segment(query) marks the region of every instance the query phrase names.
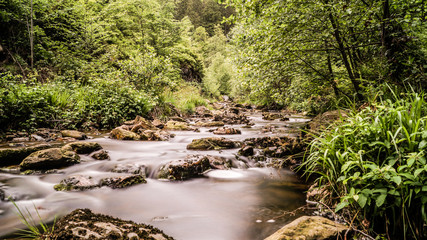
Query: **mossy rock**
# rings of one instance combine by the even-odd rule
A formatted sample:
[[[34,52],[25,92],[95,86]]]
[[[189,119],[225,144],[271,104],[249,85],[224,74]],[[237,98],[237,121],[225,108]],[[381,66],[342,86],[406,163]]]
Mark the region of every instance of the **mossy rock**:
[[[140,140],[140,136],[138,134],[131,131],[126,130],[120,127],[116,127],[118,128],[113,129],[110,133],[111,138],[121,140]]]
[[[166,123],[166,129],[171,130],[183,130],[181,131],[195,130],[192,127],[191,128],[187,122],[177,121],[175,121],[171,120]]]
[[[224,126],[224,122],[223,121],[219,121],[205,122],[200,121],[195,124],[195,125],[199,127],[219,127]]]
[[[99,184],[93,181],[91,177],[89,177],[78,175],[74,175],[76,176],[71,176],[65,179],[61,180],[61,182],[60,183],[55,185],[54,188],[57,191],[81,191],[96,188],[100,186]]]
[[[46,149],[50,148],[53,146],[46,144],[42,144],[40,145],[28,147],[10,148],[0,148],[0,166],[7,166],[18,165],[28,156],[32,153],[35,152]]]
[[[59,221],[55,223],[54,230],[51,234],[56,239],[68,240],[77,239],[141,239],[164,240],[173,240],[173,238],[165,234],[160,230],[149,225],[142,224],[138,224],[132,221],[124,220],[101,214],[96,214],[88,209],[78,209],[59,219]]]
[[[264,240],[291,240],[295,239],[316,240],[337,239],[337,235],[344,232],[348,230],[346,226],[334,222],[328,219],[322,217],[316,216],[303,216],[286,225],[282,228]]]
[[[225,138],[211,137],[212,138],[208,138],[194,139],[188,146],[187,144],[187,149],[192,150],[215,150],[238,148],[239,144],[229,139]]]
[[[102,179],[100,182],[100,186],[106,186],[110,187],[114,189],[119,188],[124,188],[139,184],[146,183],[148,183],[147,182],[143,176],[139,175],[133,175],[129,176],[115,177]]]
[[[70,166],[75,164],[80,163],[80,158],[75,152],[69,151],[63,151],[59,148],[52,148],[38,151],[31,154],[22,161],[20,165],[21,170],[42,170],[60,168]]]
[[[60,149],[63,151],[73,151],[79,154],[88,154],[101,149],[103,148],[97,143],[95,142],[73,142],[65,145]]]

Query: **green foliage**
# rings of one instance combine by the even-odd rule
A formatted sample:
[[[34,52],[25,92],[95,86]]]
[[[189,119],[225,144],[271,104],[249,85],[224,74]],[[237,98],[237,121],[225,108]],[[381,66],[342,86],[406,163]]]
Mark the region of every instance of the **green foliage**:
[[[236,16],[232,18],[237,23],[232,32],[232,42],[235,47],[236,64],[240,71],[241,91],[239,95],[245,97],[250,94],[250,98],[268,104],[278,104],[307,110],[305,101],[299,101],[306,96],[321,94],[320,98],[347,98],[362,101],[366,93],[364,89],[386,83],[400,84],[405,81],[420,89],[425,88],[426,78],[425,72],[426,58],[423,50],[425,46],[421,27],[426,18],[423,9],[427,9],[426,3],[421,1],[343,1],[339,0],[327,1],[303,1],[299,0],[283,1],[259,1],[227,0],[221,2],[226,2],[236,9]],[[309,87],[301,93],[293,93],[295,81]],[[289,95],[301,95],[296,98],[290,98]]]
[[[57,127],[82,128],[84,124],[96,126],[100,128],[111,128],[116,126],[125,120],[132,119],[138,115],[142,115],[146,114],[154,102],[154,99],[144,92],[136,90],[132,86],[124,85],[118,81],[99,81],[90,85],[83,86],[74,84],[54,83],[41,84],[34,80],[23,83],[9,74],[0,77],[0,101],[0,122],[1,130],[12,129],[24,129],[31,131],[37,127]]]
[[[427,106],[423,95],[414,93],[402,98],[396,98],[395,101],[385,100],[367,107],[358,113],[353,113],[348,119],[321,135],[311,143],[310,154],[303,164],[309,174],[317,173],[321,176],[318,180],[322,187],[327,187],[333,194],[326,197],[333,203],[337,196],[340,201],[336,208],[337,212],[343,209],[350,209],[360,223],[365,219],[371,223],[370,230],[379,233],[386,233],[394,239],[420,239],[424,238],[423,225],[427,224],[427,187],[426,149],[427,145]]]
[[[207,102],[201,95],[200,89],[196,86],[188,83],[181,86],[178,91],[174,91],[168,90],[164,92],[161,98],[163,99],[162,102],[170,103],[177,107],[180,111],[186,114],[190,114],[194,112],[195,108],[198,106],[206,106]]]

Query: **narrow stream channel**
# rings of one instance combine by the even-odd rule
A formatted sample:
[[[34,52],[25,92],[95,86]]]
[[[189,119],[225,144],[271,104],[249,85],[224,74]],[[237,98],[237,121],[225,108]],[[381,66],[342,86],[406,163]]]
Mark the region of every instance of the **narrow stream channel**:
[[[96,161],[82,155],[82,163],[60,170],[57,174],[39,175],[21,175],[0,173],[0,188],[4,190],[6,197],[12,196],[21,209],[27,208],[36,217],[35,207],[46,222],[52,220],[55,215],[62,216],[77,208],[88,208],[97,213],[107,214],[124,219],[153,225],[178,240],[236,240],[241,239],[254,240],[263,239],[297,217],[286,213],[296,209],[305,203],[304,186],[297,178],[293,172],[283,169],[253,167],[252,163],[230,170],[216,170],[205,173],[206,177],[183,181],[172,182],[155,179],[155,174],[159,167],[172,160],[183,159],[190,154],[215,155],[235,159],[238,149],[218,151],[193,151],[185,149],[193,139],[213,136],[207,127],[198,132],[175,131],[176,136],[169,141],[161,142],[127,141],[114,140],[104,136],[89,140],[98,142],[109,153],[111,161]],[[81,192],[57,192],[52,187],[68,176],[79,174],[96,178],[121,175],[110,171],[118,164],[129,164],[145,166],[147,177],[147,184],[142,184],[123,189],[113,189],[105,187]],[[241,129],[242,135],[225,135],[230,139],[242,141],[247,138],[272,136],[272,133],[262,133],[261,129],[268,124],[282,128],[281,135],[290,135],[286,131],[308,120],[297,116],[292,116],[289,121],[267,121],[262,119],[260,114],[252,114],[248,116],[255,125],[249,129],[236,124],[231,127]],[[4,239],[6,235],[22,227],[15,209],[11,201],[0,201],[0,238]]]

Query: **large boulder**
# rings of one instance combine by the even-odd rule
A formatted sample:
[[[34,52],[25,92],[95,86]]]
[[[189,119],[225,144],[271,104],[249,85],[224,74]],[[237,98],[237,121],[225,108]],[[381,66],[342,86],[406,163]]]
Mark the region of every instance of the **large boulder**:
[[[191,155],[182,160],[176,160],[172,161],[165,165],[161,167],[158,173],[158,178],[173,180],[184,180],[201,176],[204,171],[211,169],[229,169],[232,165],[231,161],[219,156],[214,156],[206,155],[208,156],[196,155]]]
[[[295,239],[314,240],[322,240],[337,239],[337,235],[338,235],[348,230],[346,226],[334,222],[328,219],[322,217],[316,216],[303,216],[286,225],[282,228],[264,240],[291,240]]]
[[[65,137],[69,137],[74,138],[79,140],[83,140],[87,138],[86,134],[79,131],[73,130],[65,130],[61,131],[62,136]]]
[[[95,151],[102,149],[102,148],[98,143],[94,142],[73,142],[65,145],[60,149],[63,151],[73,151],[79,154],[89,154]]]
[[[31,153],[39,151],[44,149],[51,148],[52,146],[48,144],[41,144],[39,145],[27,147],[9,148],[0,148],[0,166],[6,166],[17,165],[21,163],[23,159],[30,155]]]
[[[51,235],[56,239],[68,240],[75,239],[133,239],[137,240],[142,239],[165,240],[173,240],[173,238],[165,234],[160,230],[149,225],[142,224],[138,224],[134,222],[124,220],[101,214],[96,214],[87,209],[78,209],[61,218],[55,225],[54,230]]]
[[[207,138],[195,139],[188,146],[187,144],[187,149],[192,150],[213,150],[230,149],[239,147],[239,143],[226,138],[212,137]]]
[[[71,151],[64,151],[59,148],[52,148],[38,151],[31,154],[22,161],[20,165],[22,171],[27,169],[34,170],[42,170],[66,167],[75,164],[80,163],[80,158],[75,152]]]

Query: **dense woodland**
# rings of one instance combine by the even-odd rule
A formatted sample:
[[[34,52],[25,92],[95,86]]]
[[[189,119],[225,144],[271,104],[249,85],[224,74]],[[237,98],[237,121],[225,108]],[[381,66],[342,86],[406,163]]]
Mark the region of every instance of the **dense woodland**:
[[[219,99],[221,95],[228,95],[238,102],[255,104],[268,109],[288,109],[313,115],[337,108],[346,109],[349,116],[345,123],[325,131],[313,141],[303,169],[317,177],[320,188],[333,194],[324,202],[351,221],[360,231],[382,239],[421,239],[425,237],[427,220],[427,173],[425,151],[427,144],[427,123],[424,90],[427,86],[427,2],[423,0],[323,0],[319,1],[283,0],[276,1],[212,0],[63,0],[59,1],[37,0],[0,0],[0,131],[25,130],[30,132],[39,127],[85,129],[91,128],[110,129],[137,115],[166,118],[175,111],[175,106],[183,113],[191,113],[195,107]]]

